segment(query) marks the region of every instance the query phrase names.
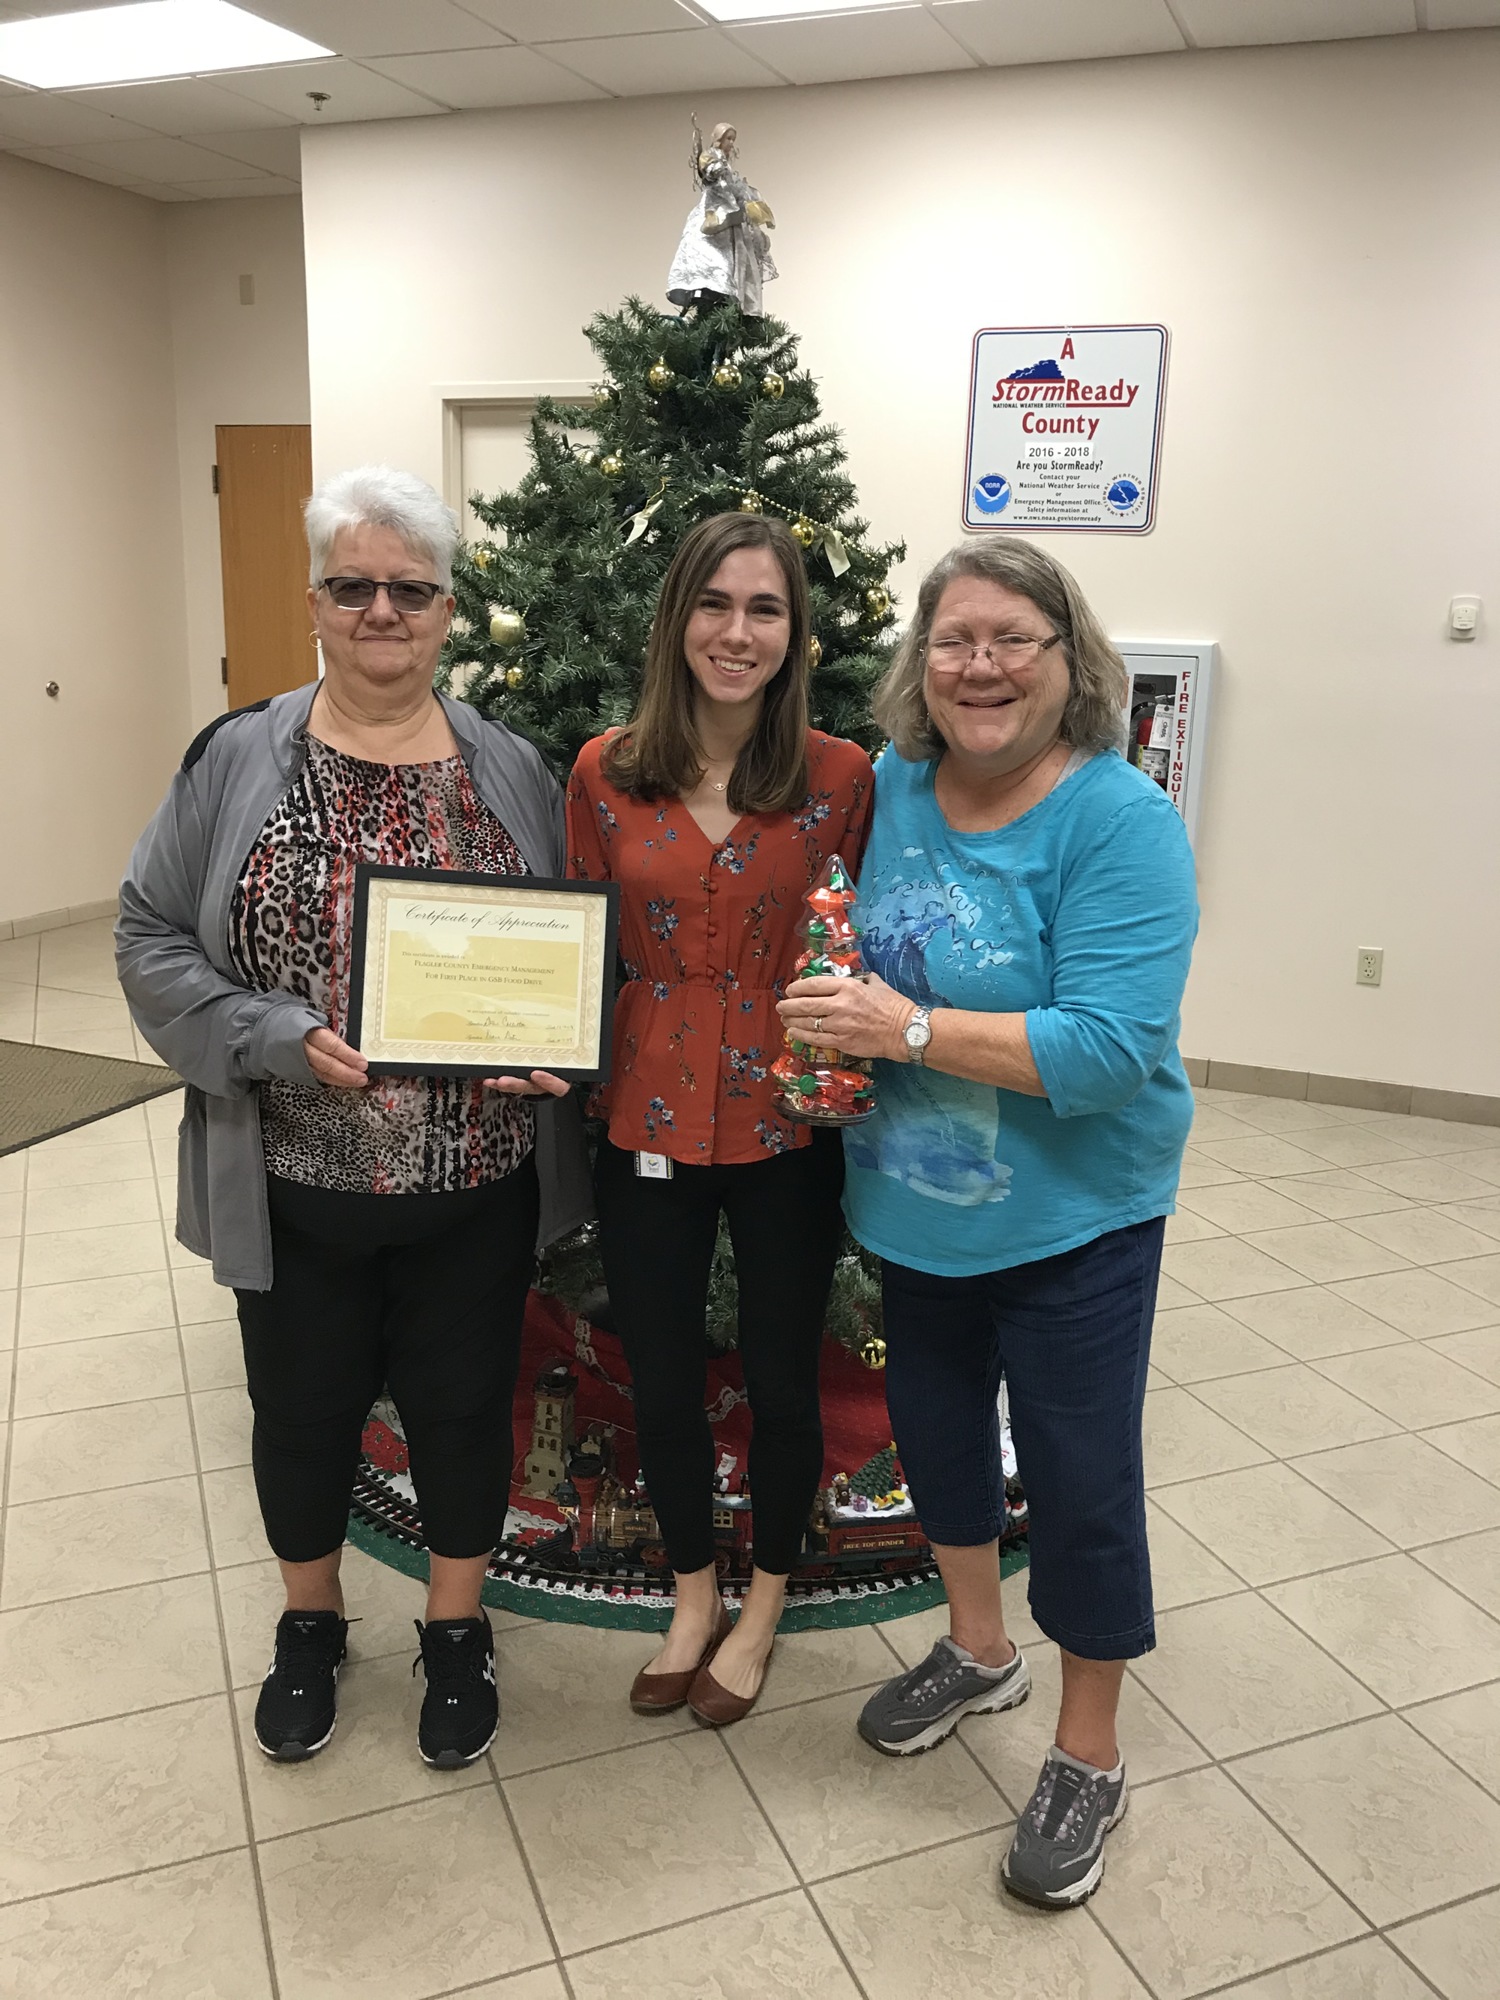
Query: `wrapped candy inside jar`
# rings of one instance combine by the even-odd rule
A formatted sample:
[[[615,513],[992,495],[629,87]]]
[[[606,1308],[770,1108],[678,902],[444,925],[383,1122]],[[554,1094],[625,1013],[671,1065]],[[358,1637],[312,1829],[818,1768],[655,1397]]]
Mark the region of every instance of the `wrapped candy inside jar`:
[[[845,1055],[837,1047],[804,1041],[788,1029],[783,1036],[788,1047],[770,1068],[778,1086],[776,1105],[783,1115],[800,1122],[827,1125],[856,1124],[871,1116],[876,1107],[870,1060]],[[858,931],[851,914],[857,899],[853,883],[840,857],[834,854],[825,865],[815,885],[804,898],[807,913],[797,926],[805,944],[793,967],[793,979],[820,977],[859,977],[864,970]]]

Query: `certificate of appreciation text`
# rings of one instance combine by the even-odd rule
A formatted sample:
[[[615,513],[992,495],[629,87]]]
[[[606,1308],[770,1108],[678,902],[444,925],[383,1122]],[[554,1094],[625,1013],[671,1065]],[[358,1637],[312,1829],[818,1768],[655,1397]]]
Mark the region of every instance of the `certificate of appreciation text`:
[[[360,865],[357,870],[350,1037],[377,1073],[502,1075],[544,1070],[571,1080],[600,1080],[608,1074],[618,888],[614,885]]]

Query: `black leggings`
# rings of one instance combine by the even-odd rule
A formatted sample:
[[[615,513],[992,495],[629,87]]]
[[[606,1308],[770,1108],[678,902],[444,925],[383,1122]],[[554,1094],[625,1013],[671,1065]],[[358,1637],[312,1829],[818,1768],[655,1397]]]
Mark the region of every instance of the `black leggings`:
[[[533,1274],[538,1192],[534,1160],[530,1157],[501,1181],[454,1193],[391,1195],[329,1191],[268,1177],[273,1259],[272,1290],[236,1292],[254,1422],[251,1458],[269,1545],[286,1562],[316,1561],[342,1546],[366,1417],[386,1384],[403,1421],[426,1540],[433,1554],[464,1559],[490,1552],[503,1532],[513,1457],[511,1412],[526,1296]]]
[[[726,1215],[736,1260],[740,1354],[754,1426],[749,1458],[755,1564],[769,1574],[786,1575],[796,1562],[823,1464],[818,1369],[825,1311],[842,1230],[843,1150],[838,1132],[821,1131],[808,1147],[743,1164],[676,1167],[670,1181],[636,1177],[633,1154],[602,1141],[594,1174],[602,1255],[613,1315],[632,1374],[640,1464],[673,1570],[692,1574],[715,1561],[712,1510],[713,1442],[705,1410],[707,1290],[720,1210]]]

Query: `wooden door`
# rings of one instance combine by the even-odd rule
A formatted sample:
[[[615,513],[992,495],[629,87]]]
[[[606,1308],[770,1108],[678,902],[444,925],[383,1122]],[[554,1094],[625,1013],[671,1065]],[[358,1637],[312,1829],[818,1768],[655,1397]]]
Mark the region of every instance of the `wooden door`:
[[[232,710],[308,683],[317,676],[317,653],[307,637],[312,626],[306,607],[307,555],[301,510],[312,489],[310,427],[306,425],[217,425],[216,444],[228,705]]]

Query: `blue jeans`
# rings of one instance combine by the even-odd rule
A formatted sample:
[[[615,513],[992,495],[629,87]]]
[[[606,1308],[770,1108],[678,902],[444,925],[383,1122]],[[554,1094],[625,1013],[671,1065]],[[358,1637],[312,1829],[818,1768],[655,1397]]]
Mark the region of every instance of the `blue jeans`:
[[[1029,1599],[1034,1619],[1047,1636],[1080,1657],[1109,1661],[1135,1657],[1155,1647],[1142,1459],[1142,1411],[1164,1227],[1161,1217],[1111,1232],[1067,1253],[975,1276],[943,1278],[887,1261],[883,1263],[887,1400],[902,1466],[928,1539],[940,1546],[979,1546],[998,1538],[1005,1517],[997,1403],[1002,1373],[1007,1383],[1013,1439],[1030,1513]]]

